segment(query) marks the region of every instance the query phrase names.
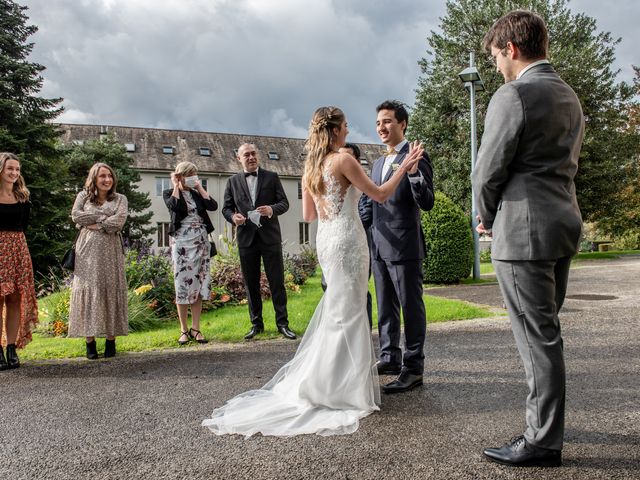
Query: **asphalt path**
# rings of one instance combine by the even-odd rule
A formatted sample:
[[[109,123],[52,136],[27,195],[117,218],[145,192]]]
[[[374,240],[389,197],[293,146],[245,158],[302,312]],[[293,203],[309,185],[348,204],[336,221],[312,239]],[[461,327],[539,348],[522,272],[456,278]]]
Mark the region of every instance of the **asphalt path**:
[[[500,445],[523,431],[526,388],[523,372],[506,317],[428,325],[425,386],[407,393],[382,397],[381,410],[362,420],[358,431],[351,435],[328,437],[309,435],[290,438],[216,436],[200,426],[201,421],[233,395],[262,385],[294,354],[297,343],[284,340],[258,341],[233,346],[214,344],[165,351],[121,355],[109,360],[89,361],[85,359],[25,363],[20,369],[0,373],[0,478],[15,479],[397,479],[640,479],[640,318],[640,256],[585,264],[571,271],[568,296],[562,318],[568,376],[566,439],[562,469],[516,469],[489,463],[480,455],[483,447]],[[437,288],[428,292],[498,307],[501,301],[496,285]]]

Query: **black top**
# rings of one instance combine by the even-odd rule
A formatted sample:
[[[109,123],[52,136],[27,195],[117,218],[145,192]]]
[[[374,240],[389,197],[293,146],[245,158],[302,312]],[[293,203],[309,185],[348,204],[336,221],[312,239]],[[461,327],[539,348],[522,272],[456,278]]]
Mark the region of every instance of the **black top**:
[[[14,204],[6,204],[0,203],[0,231],[25,231],[28,225],[29,216],[31,204],[28,202],[18,202]]]
[[[181,191],[179,200],[172,196],[174,189],[168,189],[163,191],[163,199],[170,213],[171,221],[169,227],[169,235],[173,236],[180,227],[182,221],[187,215],[187,205]],[[214,229],[207,211],[215,211],[218,207],[217,202],[211,197],[205,199],[195,190],[191,189],[190,192],[195,203],[197,212],[204,222],[207,233],[211,233]]]

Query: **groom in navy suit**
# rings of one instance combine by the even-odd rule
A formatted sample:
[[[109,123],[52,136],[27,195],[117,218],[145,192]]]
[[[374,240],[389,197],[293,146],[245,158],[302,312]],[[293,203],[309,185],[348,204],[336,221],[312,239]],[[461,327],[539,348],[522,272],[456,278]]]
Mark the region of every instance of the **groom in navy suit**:
[[[423,384],[424,356],[424,345],[426,333],[426,318],[423,300],[423,279],[422,266],[425,253],[424,239],[420,219],[420,210],[429,210],[433,207],[434,199],[431,162],[425,152],[416,172],[403,180],[393,195],[385,203],[369,202],[372,213],[371,244],[372,267],[377,297],[380,346],[380,359],[378,363],[378,373],[384,375],[399,375],[397,379],[382,387],[384,393],[397,393],[406,391]],[[409,152],[409,144],[404,136],[408,123],[408,113],[402,103],[388,100],[377,107],[376,129],[381,141],[387,145],[388,153],[377,160],[372,168],[371,179],[378,185],[383,185]],[[401,327],[400,320],[400,307],[403,313],[406,350],[403,356],[400,346]],[[360,205],[361,209],[367,198],[363,197]]]

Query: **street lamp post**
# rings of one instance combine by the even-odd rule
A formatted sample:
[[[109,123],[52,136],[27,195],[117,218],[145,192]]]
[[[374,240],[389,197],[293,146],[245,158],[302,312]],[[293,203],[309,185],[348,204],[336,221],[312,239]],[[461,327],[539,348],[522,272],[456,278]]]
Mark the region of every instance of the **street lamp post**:
[[[476,103],[475,92],[484,90],[484,85],[479,73],[474,64],[474,52],[469,52],[469,67],[458,74],[465,87],[470,93],[471,115],[471,173],[473,173],[476,161],[477,153],[476,112]],[[479,240],[479,235],[476,229],[477,223],[477,213],[473,189],[473,184],[471,190],[472,197],[471,224],[473,237],[474,251],[473,280],[480,280],[480,275]]]

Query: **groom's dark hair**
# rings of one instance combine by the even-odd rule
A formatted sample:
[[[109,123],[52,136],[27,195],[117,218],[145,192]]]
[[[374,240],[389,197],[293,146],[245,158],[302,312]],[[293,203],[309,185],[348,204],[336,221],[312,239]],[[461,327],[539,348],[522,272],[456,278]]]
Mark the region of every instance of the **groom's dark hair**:
[[[408,127],[409,115],[404,103],[396,100],[386,100],[376,107],[376,113],[378,113],[382,110],[390,110],[394,111],[394,115],[396,119],[400,124],[404,120],[406,123],[405,129],[402,132],[406,131],[407,125]]]

